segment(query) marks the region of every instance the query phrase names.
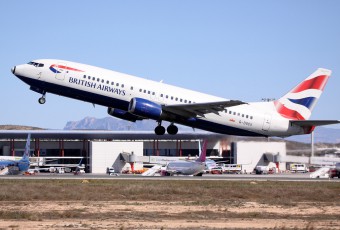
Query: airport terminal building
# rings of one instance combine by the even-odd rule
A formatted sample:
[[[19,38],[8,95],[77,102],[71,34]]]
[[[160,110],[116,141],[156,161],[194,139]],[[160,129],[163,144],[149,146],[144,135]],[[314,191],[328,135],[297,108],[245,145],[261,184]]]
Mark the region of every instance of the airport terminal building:
[[[4,130],[0,132],[0,154],[1,158],[18,158],[22,156],[28,132],[31,133],[31,155],[32,166],[39,167],[55,167],[68,165],[74,167],[80,163],[85,165],[86,172],[91,173],[106,173],[107,167],[112,167],[118,172],[126,170],[138,170],[144,167],[159,163],[164,163],[170,158],[190,158],[194,159],[199,153],[198,141],[208,138],[207,156],[217,161],[222,161],[228,164],[241,164],[243,172],[251,173],[257,165],[264,165],[274,161],[280,170],[285,170],[286,166],[285,162],[277,162],[277,159],[284,159],[286,152],[286,147],[285,142],[255,141],[235,141],[233,137],[206,132],[183,132],[176,135],[169,135],[157,136],[153,132],[133,131],[120,131],[56,130]]]

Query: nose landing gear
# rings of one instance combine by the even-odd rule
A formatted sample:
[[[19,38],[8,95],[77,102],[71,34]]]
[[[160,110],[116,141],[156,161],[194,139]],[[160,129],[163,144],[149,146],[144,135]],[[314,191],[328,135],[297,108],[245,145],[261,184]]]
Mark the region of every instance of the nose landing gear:
[[[46,97],[44,93],[42,96],[42,98],[41,96],[38,100],[39,104],[44,104],[46,101]]]

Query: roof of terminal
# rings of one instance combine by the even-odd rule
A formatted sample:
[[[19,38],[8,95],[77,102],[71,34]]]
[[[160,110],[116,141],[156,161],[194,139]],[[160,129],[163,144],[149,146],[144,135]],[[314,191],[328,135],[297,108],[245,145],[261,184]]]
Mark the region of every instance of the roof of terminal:
[[[31,138],[52,139],[70,139],[68,140],[85,139],[91,140],[98,139],[127,140],[194,140],[208,138],[219,138],[228,137],[225,135],[207,132],[181,132],[175,135],[171,135],[167,134],[160,136],[156,135],[153,131],[118,131],[84,130],[0,130],[0,139],[22,139],[27,138],[28,133],[31,133]]]

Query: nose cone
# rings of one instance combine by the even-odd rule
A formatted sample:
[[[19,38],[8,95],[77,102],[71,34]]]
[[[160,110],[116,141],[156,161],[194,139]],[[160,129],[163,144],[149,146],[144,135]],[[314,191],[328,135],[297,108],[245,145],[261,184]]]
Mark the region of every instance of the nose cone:
[[[14,74],[15,74],[16,66],[15,66],[11,68],[11,72]]]

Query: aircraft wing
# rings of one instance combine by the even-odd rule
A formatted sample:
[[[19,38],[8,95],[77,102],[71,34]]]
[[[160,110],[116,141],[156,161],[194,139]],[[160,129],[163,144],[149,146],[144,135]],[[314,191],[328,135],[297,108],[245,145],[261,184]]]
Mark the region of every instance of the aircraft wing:
[[[172,105],[164,105],[162,109],[168,112],[182,116],[187,117],[198,117],[196,116],[204,117],[206,113],[207,114],[210,113],[214,113],[218,115],[218,112],[223,111],[225,108],[244,104],[248,104],[247,103],[237,100],[230,100],[228,101],[211,102],[203,103],[186,104]]]
[[[290,120],[291,124],[303,127],[308,126],[320,126],[327,125],[336,124],[340,123],[340,120]]]

